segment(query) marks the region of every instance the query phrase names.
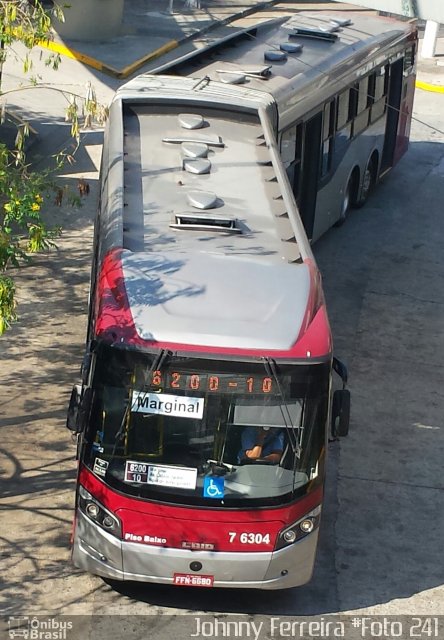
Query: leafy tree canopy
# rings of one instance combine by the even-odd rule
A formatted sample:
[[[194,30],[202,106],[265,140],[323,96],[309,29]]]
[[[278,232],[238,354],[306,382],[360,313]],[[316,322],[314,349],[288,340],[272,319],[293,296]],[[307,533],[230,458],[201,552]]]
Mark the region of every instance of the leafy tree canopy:
[[[72,155],[61,153],[55,159],[54,168],[36,172],[26,161],[25,142],[29,133],[29,125],[24,122],[18,122],[14,148],[10,149],[0,142],[0,336],[17,319],[15,294],[16,288],[11,272],[30,260],[31,254],[51,249],[56,246],[55,241],[62,231],[59,227],[48,228],[42,215],[48,202],[53,201],[60,206],[65,191],[56,184],[54,176],[66,160],[73,162]],[[28,87],[18,87],[2,92],[1,73],[3,63],[8,54],[14,54],[13,45],[18,42],[23,44],[27,53],[22,58],[24,73],[32,71],[32,64],[29,52],[37,45],[47,43],[52,38],[51,25],[51,15],[55,14],[59,20],[63,21],[63,10],[56,2],[50,7],[44,6],[40,0],[0,0],[0,90],[1,116],[0,127],[7,117],[5,98],[8,94],[38,86],[38,79],[31,79]],[[89,87],[85,97],[69,94],[55,87],[51,89],[63,93],[67,100],[66,117],[71,123],[71,134],[79,144],[80,121],[87,127],[95,120],[103,123],[107,115],[106,110],[97,103],[93,89]],[[49,53],[45,63],[57,69],[61,57]]]

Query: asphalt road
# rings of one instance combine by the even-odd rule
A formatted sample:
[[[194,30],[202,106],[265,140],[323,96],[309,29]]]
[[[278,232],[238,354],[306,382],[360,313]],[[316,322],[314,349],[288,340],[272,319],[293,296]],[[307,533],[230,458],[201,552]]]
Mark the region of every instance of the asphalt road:
[[[442,561],[442,532],[444,528],[444,482],[442,472],[444,441],[443,409],[444,403],[444,226],[442,222],[444,195],[444,95],[417,91],[410,150],[361,211],[354,211],[344,226],[330,231],[315,245],[315,254],[322,272],[337,355],[348,363],[352,396],[352,424],[348,439],[330,444],[326,508],[324,512],[319,553],[314,577],[310,585],[285,592],[190,590],[149,585],[115,585],[78,571],[69,564],[69,540],[75,484],[75,446],[64,426],[67,401],[80,364],[86,324],[88,280],[101,139],[100,131],[86,134],[75,166],[68,168],[64,180],[75,188],[79,178],[87,179],[92,190],[80,209],[50,207],[49,217],[65,229],[56,254],[40,257],[17,273],[20,321],[0,342],[0,408],[1,512],[0,551],[1,555],[0,610],[4,618],[20,615],[84,615],[82,637],[147,637],[170,638],[178,634],[177,620],[167,614],[195,614],[248,614],[251,620],[281,616],[323,616],[329,614],[444,615],[444,569]],[[44,132],[41,156],[67,136],[52,121],[64,98],[57,94],[40,120]],[[111,81],[99,86],[99,97],[109,98],[114,87]],[[12,84],[14,67],[5,69]],[[148,625],[143,616],[157,614]],[[120,631],[111,615],[119,615]],[[64,66],[69,77],[69,60]]]

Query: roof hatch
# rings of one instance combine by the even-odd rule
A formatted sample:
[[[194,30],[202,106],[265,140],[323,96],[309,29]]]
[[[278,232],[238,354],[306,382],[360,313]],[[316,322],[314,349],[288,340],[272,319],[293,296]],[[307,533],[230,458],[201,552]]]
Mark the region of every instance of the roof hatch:
[[[287,42],[285,43],[281,43],[280,46],[281,51],[283,51],[287,53],[300,53],[304,46],[298,43]]]
[[[184,157],[193,158],[206,158],[208,154],[209,149],[207,144],[203,143],[183,142],[181,144],[181,150]]]
[[[178,119],[180,124],[182,128],[191,130],[203,128],[205,124],[204,118],[198,114],[179,114]]]
[[[190,205],[196,208],[201,209],[210,209],[215,208],[218,204],[218,198],[216,194],[212,192],[200,190],[192,190],[187,193],[187,198]]]
[[[242,84],[246,82],[247,77],[245,74],[226,71],[218,71],[220,78],[221,82],[228,84]]]
[[[264,58],[266,61],[279,62],[284,62],[287,60],[287,56],[286,52],[278,50],[269,50],[264,52]]]
[[[334,17],[330,18],[331,22],[337,24],[341,27],[349,26],[353,24],[351,19],[349,18],[345,18]]]
[[[322,40],[330,42],[335,42],[338,38],[338,34],[318,28],[311,28],[291,27],[291,31],[289,33],[289,38],[298,37],[303,37]]]
[[[206,230],[236,233],[241,233],[241,229],[237,225],[237,220],[233,217],[203,213],[176,213],[173,220],[170,224],[170,227],[178,229],[199,230]]]
[[[211,163],[209,159],[203,158],[183,158],[182,165],[183,169],[188,172],[194,174],[206,174],[210,172],[211,168]]]
[[[338,16],[330,15],[319,14],[315,15],[306,15],[305,17],[312,20],[319,22],[321,20],[329,23],[333,26],[342,27],[348,26],[352,24],[352,20],[349,18],[342,18]]]

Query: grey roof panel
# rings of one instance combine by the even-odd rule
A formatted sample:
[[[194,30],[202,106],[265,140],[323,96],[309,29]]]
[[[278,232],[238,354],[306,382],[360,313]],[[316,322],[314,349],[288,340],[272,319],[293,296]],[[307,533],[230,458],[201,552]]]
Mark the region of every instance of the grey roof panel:
[[[294,249],[290,258],[287,245],[282,240],[293,236],[290,220],[278,218],[286,212],[281,197],[281,189],[271,165],[270,152],[263,143],[263,130],[257,117],[241,117],[206,108],[201,112],[208,124],[205,135],[211,139],[223,138],[225,147],[210,147],[207,158],[211,163],[211,171],[205,174],[183,171],[183,146],[162,142],[167,137],[173,137],[181,131],[174,109],[151,108],[135,104],[127,111],[124,120],[125,138],[125,223],[131,231],[126,233],[124,247],[140,252],[142,243],[145,251],[204,251],[216,253],[260,254],[267,260],[280,261],[294,258]],[[207,208],[223,217],[237,220],[236,225],[241,231],[235,238],[208,231],[174,230],[170,227],[176,216],[190,213],[190,205]],[[183,115],[183,104],[177,107]]]
[[[405,38],[406,34],[414,32],[415,26],[406,22],[360,12],[344,12],[332,10],[325,14],[302,11],[289,18],[272,21],[259,26],[249,38],[240,38],[221,50],[219,56],[203,54],[200,58],[191,58],[180,66],[179,73],[184,76],[191,76],[196,84],[196,78],[205,78],[204,93],[222,95],[220,85],[231,87],[233,100],[236,100],[237,92],[248,88],[249,96],[244,93],[244,100],[251,98],[259,103],[259,94],[272,96],[278,104],[281,118],[287,117],[287,110],[300,103],[302,112],[310,110],[310,94],[314,94],[312,88],[321,84],[326,87],[330,84],[332,93],[337,92],[342,79],[346,77],[358,61],[379,64],[385,59],[385,47],[392,46]],[[268,51],[280,51],[280,45],[287,42],[303,45],[303,51],[292,54],[288,52],[288,58],[286,62],[272,64],[266,80],[254,74],[245,75],[245,70],[260,67],[264,62],[264,54]],[[229,73],[236,77],[245,76],[245,83],[238,85],[224,85],[221,81],[223,75]],[[169,71],[168,66],[153,69],[151,73],[165,73]],[[318,38],[309,38],[305,34],[318,32]],[[297,29],[301,31],[299,35],[294,35]],[[223,92],[224,97],[228,100],[228,94]],[[173,65],[170,73],[176,72]],[[135,83],[141,83],[142,77]]]
[[[263,260],[262,256],[230,256],[208,253],[185,254],[180,252],[137,254],[125,251],[122,260],[127,295],[137,332],[143,339],[226,348],[265,349],[288,350],[297,340],[304,318],[310,290],[310,274],[306,264],[292,265],[288,264],[272,265]]]

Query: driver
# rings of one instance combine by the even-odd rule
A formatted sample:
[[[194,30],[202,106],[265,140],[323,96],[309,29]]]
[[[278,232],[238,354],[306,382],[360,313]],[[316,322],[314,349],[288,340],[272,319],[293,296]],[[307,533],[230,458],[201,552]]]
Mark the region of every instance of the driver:
[[[275,464],[279,464],[284,448],[284,434],[282,429],[271,429],[265,425],[264,427],[248,427],[243,430],[241,438],[241,444],[242,448],[239,455],[239,461],[246,458],[253,460],[261,459],[269,461]]]

